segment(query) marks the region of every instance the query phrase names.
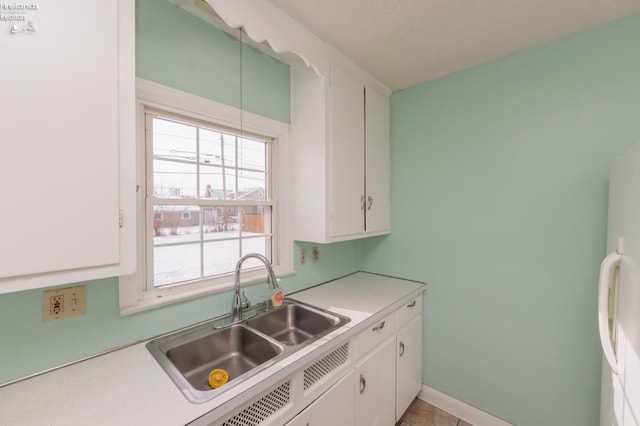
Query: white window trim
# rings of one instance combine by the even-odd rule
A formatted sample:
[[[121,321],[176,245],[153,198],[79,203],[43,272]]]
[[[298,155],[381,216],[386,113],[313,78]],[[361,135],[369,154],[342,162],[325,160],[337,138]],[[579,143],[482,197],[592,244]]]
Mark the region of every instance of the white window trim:
[[[142,165],[145,159],[145,123],[144,116],[145,108],[153,108],[206,121],[214,122],[234,128],[240,127],[244,130],[277,139],[272,155],[276,185],[273,191],[278,203],[278,210],[275,214],[273,232],[276,236],[274,250],[274,271],[278,277],[294,274],[292,228],[286,224],[292,223],[289,195],[293,193],[292,187],[289,140],[290,125],[271,119],[149,81],[138,78],[136,82],[137,103],[136,107],[137,121],[137,170],[136,177],[139,187],[146,179]],[[232,274],[198,281],[194,284],[172,285],[147,291],[145,285],[146,263],[146,247],[144,217],[145,206],[144,191],[140,190],[136,193],[137,213],[137,269],[134,274],[119,277],[120,311],[122,315],[129,314],[232,289],[235,284]],[[242,285],[266,281],[266,271],[262,268],[242,272]]]

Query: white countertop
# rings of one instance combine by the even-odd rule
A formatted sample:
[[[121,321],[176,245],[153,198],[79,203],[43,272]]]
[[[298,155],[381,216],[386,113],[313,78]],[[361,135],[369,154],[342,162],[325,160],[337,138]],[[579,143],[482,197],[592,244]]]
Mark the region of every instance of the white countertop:
[[[266,369],[225,393],[203,404],[190,403],[149,352],[143,342],[0,388],[0,425],[109,425],[139,424],[170,425],[185,424],[213,410],[223,412],[249,399],[285,375],[299,368],[307,361],[333,349],[338,342],[343,342],[424,291],[425,284],[361,272],[293,294],[291,298],[349,317],[352,321]]]

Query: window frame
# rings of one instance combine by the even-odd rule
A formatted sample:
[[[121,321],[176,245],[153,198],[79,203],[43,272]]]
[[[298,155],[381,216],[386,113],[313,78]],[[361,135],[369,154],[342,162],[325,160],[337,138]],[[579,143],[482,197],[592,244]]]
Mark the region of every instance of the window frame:
[[[157,108],[145,107],[144,111],[145,117],[146,179],[145,210],[147,249],[146,253],[148,257],[153,257],[158,246],[154,238],[149,237],[154,233],[153,225],[155,221],[155,206],[176,207],[196,206],[201,207],[231,207],[238,208],[259,206],[268,210],[267,218],[269,231],[259,236],[243,236],[241,231],[237,239],[240,248],[245,242],[254,238],[269,238],[270,242],[265,252],[259,252],[277,263],[277,252],[274,248],[274,242],[277,237],[274,233],[274,218],[279,207],[278,202],[273,190],[274,176],[274,152],[275,140],[271,137],[248,132],[244,129],[236,129],[211,122],[205,122],[188,117],[167,112]],[[240,137],[259,141],[265,144],[267,159],[264,170],[266,187],[269,198],[261,200],[248,200],[234,199],[216,200],[192,196],[164,197],[152,193],[151,189],[154,185],[154,157],[152,145],[155,133],[154,124],[155,118],[202,129],[218,131],[234,137],[237,142]],[[154,282],[154,261],[147,258],[146,291],[154,290],[156,286]],[[188,281],[213,280],[213,277],[196,278],[172,283],[163,284],[157,287],[178,286],[187,285]],[[239,163],[227,167],[227,171],[233,170],[237,172],[243,170]],[[195,163],[196,169],[202,170],[203,166]],[[204,239],[205,243],[213,243],[216,241]],[[199,175],[196,180],[198,186],[201,181]],[[197,190],[202,193],[203,187]],[[180,215],[184,219],[184,211]],[[230,271],[218,275],[229,274]]]
[[[289,162],[290,155],[288,146],[290,125],[217,102],[139,78],[136,79],[136,119],[137,131],[136,144],[137,158],[136,162],[137,192],[136,196],[137,208],[137,267],[135,273],[119,278],[120,310],[123,315],[137,312],[210,294],[227,291],[234,287],[234,273],[198,280],[194,282],[170,284],[155,289],[147,289],[147,276],[153,267],[147,260],[148,242],[146,238],[148,223],[146,216],[147,203],[143,183],[150,184],[147,174],[146,141],[146,110],[165,112],[170,115],[181,116],[187,119],[252,133],[273,139],[271,150],[271,192],[274,203],[272,223],[273,244],[272,255],[274,271],[278,277],[294,274],[292,228],[285,223],[292,223],[288,197],[292,193],[291,166]],[[265,268],[246,269],[241,276],[243,285],[266,281]]]

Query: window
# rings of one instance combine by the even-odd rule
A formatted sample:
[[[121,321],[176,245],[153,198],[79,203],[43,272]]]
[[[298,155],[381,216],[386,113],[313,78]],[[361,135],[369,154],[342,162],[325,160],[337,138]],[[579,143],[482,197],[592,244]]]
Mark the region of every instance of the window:
[[[272,259],[272,219],[276,205],[270,189],[271,177],[271,148],[274,139],[252,135],[246,135],[237,130],[217,126],[213,123],[202,123],[154,110],[146,110],[146,130],[147,178],[146,199],[148,220],[153,222],[152,234],[146,238],[153,249],[148,251],[147,260],[153,266],[153,274],[147,278],[147,288],[158,287],[232,273],[238,259],[246,254],[256,252]]]
[[[138,79],[138,183],[138,266],[135,275],[120,278],[120,298],[121,312],[128,313],[232,288],[236,261],[244,255],[255,251],[270,259],[278,276],[293,273],[293,246],[289,228],[286,197],[290,193],[286,149],[289,126],[285,124],[150,82]],[[250,258],[243,265],[243,284],[265,280],[266,274],[261,262]]]

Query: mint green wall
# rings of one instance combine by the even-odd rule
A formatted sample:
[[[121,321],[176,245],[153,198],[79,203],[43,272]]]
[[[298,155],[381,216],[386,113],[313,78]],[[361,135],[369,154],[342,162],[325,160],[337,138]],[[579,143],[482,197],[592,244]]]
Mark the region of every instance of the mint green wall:
[[[0,337],[2,341],[0,353],[0,384],[8,381],[125,344],[141,340],[228,312],[231,306],[231,294],[227,292],[123,317],[119,315],[117,277],[80,283],[87,286],[87,312],[85,316],[49,322],[42,322],[43,289],[0,295]],[[232,65],[239,62],[236,49],[239,45],[224,34],[163,0],[137,0],[137,69],[140,76],[236,106],[233,91],[225,91],[236,84],[238,68]],[[245,50],[248,59],[243,60],[245,64],[252,63],[254,68],[244,73],[245,95],[254,91],[259,93],[248,96],[254,112],[288,122],[289,110],[289,66],[278,63],[260,52]],[[359,242],[349,242],[321,247],[321,262],[297,267],[297,275],[283,279],[281,285],[287,294],[354,272],[358,269]],[[247,287],[247,294],[253,302],[266,300],[269,294],[266,283]],[[215,61],[207,61],[203,52],[208,52],[210,47],[215,50]],[[296,253],[302,246],[310,253],[312,245],[296,242]],[[182,75],[189,76],[188,82],[177,78]]]
[[[240,41],[166,0],[136,0],[136,74],[140,77],[239,108],[284,122],[289,122],[289,109],[290,87],[289,66],[245,44],[242,49],[242,62],[240,58]],[[242,82],[240,71],[242,65]],[[242,106],[240,97],[242,92]]]
[[[587,426],[598,424],[601,357],[598,344],[596,306],[598,268],[605,251],[608,170],[615,157],[640,140],[640,15],[636,15],[398,92],[392,96],[392,236],[362,241],[361,269],[426,281],[429,285],[425,301],[423,381],[430,386],[520,426],[563,425]]]

